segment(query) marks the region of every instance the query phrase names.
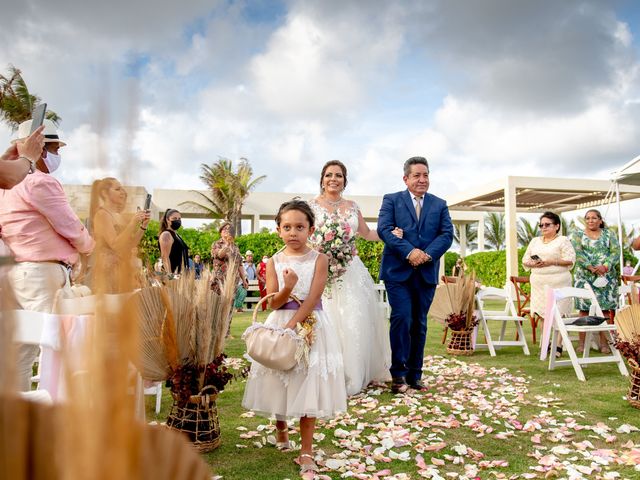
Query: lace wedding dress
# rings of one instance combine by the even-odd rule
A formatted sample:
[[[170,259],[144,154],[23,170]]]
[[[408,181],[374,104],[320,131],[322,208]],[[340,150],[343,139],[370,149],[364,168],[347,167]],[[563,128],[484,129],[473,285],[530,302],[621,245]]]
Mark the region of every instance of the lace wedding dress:
[[[275,416],[280,419],[306,416],[321,418],[330,418],[346,410],[346,397],[342,358],[339,341],[333,323],[324,310],[314,310],[317,322],[314,327],[315,339],[310,351],[308,368],[300,364],[288,372],[270,369],[256,362],[252,363],[242,402],[243,407],[257,412],[268,417]],[[281,252],[274,255],[273,259],[280,287],[284,285],[283,270],[288,267],[296,272],[298,279],[292,293],[302,301],[307,297],[313,279],[318,252],[311,250],[302,256],[289,256]],[[271,312],[264,324],[282,327],[294,316],[295,310],[280,309]]]
[[[323,307],[336,326],[342,349],[347,395],[357,394],[372,381],[385,381],[390,380],[389,368],[391,363],[391,356],[389,334],[389,326],[383,306],[379,301],[372,278],[357,254],[348,265],[344,274],[328,286],[322,298]],[[324,224],[347,223],[353,233],[358,230],[359,209],[355,203],[347,202],[335,211],[330,211],[314,200],[310,202],[316,217],[316,233],[311,237],[314,244],[324,241],[321,231]],[[355,236],[351,236],[351,242],[355,242]]]

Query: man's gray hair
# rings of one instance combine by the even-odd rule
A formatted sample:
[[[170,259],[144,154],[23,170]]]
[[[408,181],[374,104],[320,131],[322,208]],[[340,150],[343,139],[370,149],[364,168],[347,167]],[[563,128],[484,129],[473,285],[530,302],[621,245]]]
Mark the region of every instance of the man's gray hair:
[[[404,176],[408,176],[409,175],[411,170],[411,166],[419,164],[424,165],[426,166],[428,173],[429,171],[429,167],[427,159],[423,157],[415,156],[416,157],[412,157],[405,161],[404,166]]]

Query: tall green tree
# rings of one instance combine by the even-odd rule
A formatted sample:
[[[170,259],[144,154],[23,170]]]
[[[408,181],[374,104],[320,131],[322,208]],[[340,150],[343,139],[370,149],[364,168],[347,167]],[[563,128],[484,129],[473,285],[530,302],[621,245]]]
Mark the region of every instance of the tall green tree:
[[[505,245],[506,234],[505,230],[504,213],[499,213],[491,212],[485,216],[485,235],[486,243],[495,250],[500,250],[504,249]]]
[[[12,65],[9,65],[7,75],[0,74],[0,115],[3,121],[14,131],[18,129],[19,124],[32,118],[32,114],[33,110],[41,101],[40,97],[30,92],[22,75],[20,70]],[[47,110],[45,116],[57,125],[61,119],[54,111]]]
[[[241,158],[235,171],[231,159],[221,158],[211,165],[201,164],[201,173],[200,178],[208,188],[209,195],[194,191],[201,199],[202,203],[189,201],[183,203],[194,205],[206,211],[213,217],[227,220],[234,226],[236,235],[241,235],[241,218],[243,205],[250,192],[267,177],[263,175],[253,179],[253,170],[247,158]]]
[[[517,227],[517,231],[518,245],[521,247],[527,247],[533,238],[535,238],[538,234],[538,227],[537,222],[532,222],[528,221],[525,217],[520,217]]]

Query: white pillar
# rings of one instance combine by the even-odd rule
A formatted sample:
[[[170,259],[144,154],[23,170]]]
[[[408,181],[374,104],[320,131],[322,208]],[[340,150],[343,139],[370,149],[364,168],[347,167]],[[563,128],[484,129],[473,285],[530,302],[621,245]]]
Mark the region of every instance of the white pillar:
[[[466,227],[467,223],[465,222],[463,223],[459,223],[459,230],[460,252],[460,256],[464,258],[466,255],[467,238],[466,237]]]
[[[516,190],[511,177],[507,177],[504,193],[505,215],[505,229],[506,251],[506,282],[508,285],[510,276],[518,275],[518,259],[517,226]]]
[[[485,233],[484,216],[482,219],[478,221],[477,234],[478,251],[484,251],[485,249]]]
[[[252,218],[252,233],[258,233],[260,228],[260,218],[259,214],[254,214]]]

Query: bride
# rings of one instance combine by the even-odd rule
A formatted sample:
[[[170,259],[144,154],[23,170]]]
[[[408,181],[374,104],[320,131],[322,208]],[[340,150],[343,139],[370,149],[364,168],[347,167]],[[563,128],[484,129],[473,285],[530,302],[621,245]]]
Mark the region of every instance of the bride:
[[[322,299],[323,307],[336,326],[341,343],[344,361],[347,395],[357,394],[372,381],[390,381],[389,367],[391,363],[389,328],[384,309],[378,300],[373,281],[368,271],[358,256],[355,247],[355,233],[367,240],[380,241],[377,231],[369,229],[356,203],[343,198],[342,193],[347,184],[347,170],[345,165],[337,160],[331,160],[324,165],[320,180],[321,194],[310,202],[316,216],[315,231],[311,239],[316,249],[327,253],[329,243],[335,244],[335,238],[339,238],[347,244],[340,247],[340,252],[347,252],[344,260],[330,259],[329,279]],[[396,229],[393,233],[402,237],[402,230]]]

